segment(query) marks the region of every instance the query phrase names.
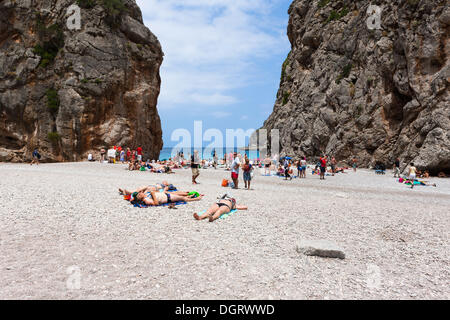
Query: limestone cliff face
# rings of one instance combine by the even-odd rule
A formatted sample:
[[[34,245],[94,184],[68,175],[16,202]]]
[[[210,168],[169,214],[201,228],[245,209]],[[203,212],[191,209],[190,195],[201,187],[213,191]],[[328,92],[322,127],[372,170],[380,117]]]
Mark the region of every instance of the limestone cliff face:
[[[141,11],[133,0],[112,1],[102,0],[0,0],[0,161],[19,161],[30,158],[33,149],[38,146],[45,161],[79,161],[89,152],[98,153],[100,148],[115,145],[134,147],[140,145],[148,158],[158,158],[162,145],[161,123],[156,107],[160,86],[159,68],[164,57],[159,41],[143,24]],[[70,30],[67,25],[68,14],[67,10],[73,3],[81,5],[81,30]]]
[[[427,167],[432,171],[443,170],[450,171],[450,139],[449,58],[450,10],[448,1],[435,0],[379,1],[295,0],[289,10],[288,36],[292,45],[292,50],[283,66],[281,83],[273,113],[265,123],[263,129],[281,129],[280,142],[283,154],[314,156],[324,154],[335,155],[338,160],[346,160],[354,156],[358,157],[360,164],[370,166],[379,161],[389,165],[399,156],[403,162],[414,161],[418,167]],[[367,10],[370,4],[378,4],[382,9],[380,30],[372,30],[367,25]]]

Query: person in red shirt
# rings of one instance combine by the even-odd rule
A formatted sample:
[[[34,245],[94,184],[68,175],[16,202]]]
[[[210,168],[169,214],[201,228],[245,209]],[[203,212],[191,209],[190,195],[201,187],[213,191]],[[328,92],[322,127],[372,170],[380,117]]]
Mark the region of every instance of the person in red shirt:
[[[142,149],[143,148],[139,147],[136,149],[137,155],[137,159],[139,162],[142,161]]]
[[[320,158],[320,178],[321,180],[325,180],[325,174],[327,166],[327,156],[324,156]]]
[[[128,163],[131,159],[131,152],[130,148],[127,148],[126,156],[126,160]]]

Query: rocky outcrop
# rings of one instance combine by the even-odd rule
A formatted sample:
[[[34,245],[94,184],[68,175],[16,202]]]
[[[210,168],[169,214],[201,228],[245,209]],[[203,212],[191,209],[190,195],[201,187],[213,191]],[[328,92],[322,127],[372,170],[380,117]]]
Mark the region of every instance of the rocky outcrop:
[[[292,48],[283,66],[281,83],[273,113],[264,124],[264,129],[279,129],[282,154],[313,157],[324,153],[335,156],[338,160],[345,161],[356,155],[361,165],[372,166],[379,162],[391,165],[397,156],[405,164],[413,160],[418,167],[427,168],[433,172],[450,170],[450,139],[449,58],[450,10],[448,1],[436,0],[377,1],[297,0],[290,5],[288,35]],[[381,29],[375,29],[376,21],[370,18],[374,11],[367,12],[370,4],[381,6]]]
[[[134,147],[141,145],[147,158],[157,159],[162,146],[161,122],[156,107],[161,82],[158,70],[164,57],[159,41],[143,24],[141,11],[133,0],[110,1],[106,0],[2,0],[0,4],[0,161],[20,161],[29,159],[34,148],[38,147],[45,161],[77,161],[83,159],[87,153],[98,153],[100,148],[115,145]],[[77,3],[81,8],[81,30],[72,28],[76,21],[72,20],[74,12],[68,12],[68,7]]]

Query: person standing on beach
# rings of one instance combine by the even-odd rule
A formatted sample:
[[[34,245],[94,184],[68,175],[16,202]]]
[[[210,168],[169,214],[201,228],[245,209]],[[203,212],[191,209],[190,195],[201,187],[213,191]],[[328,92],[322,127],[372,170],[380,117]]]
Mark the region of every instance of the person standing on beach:
[[[140,163],[142,160],[142,149],[140,146],[136,149],[137,155],[137,159]]]
[[[297,176],[300,178],[302,178],[303,173],[302,172],[302,168],[300,160],[297,160],[295,163],[296,168],[297,166]]]
[[[102,162],[102,164],[105,160],[106,151],[103,147],[100,151],[101,156],[100,158],[100,162]]]
[[[191,157],[191,161],[192,179],[192,184],[194,184],[195,185],[199,183],[196,180],[199,175],[200,175],[199,168],[199,161],[198,152],[199,151],[195,150]]]
[[[267,156],[264,160],[265,171],[265,175],[270,175],[271,160],[269,156]]]
[[[302,157],[304,158],[300,161],[302,168],[302,174],[303,178],[306,178],[306,174],[307,164],[306,157]]]
[[[245,189],[250,190],[250,186],[252,178],[251,176],[251,172],[253,169],[252,165],[251,165],[249,160],[247,156],[245,158],[245,163],[243,167],[243,176],[245,185]]]
[[[215,150],[214,149],[213,156],[213,165],[214,169],[217,169],[218,162],[218,158]]]
[[[394,178],[396,177],[400,177],[400,159],[398,158],[397,157],[394,163],[394,169],[393,167],[394,173]]]
[[[233,154],[234,158],[234,159],[231,165],[231,177],[234,184],[233,190],[234,189],[238,189],[238,185],[239,181],[238,180],[239,174],[239,170],[241,163],[238,156],[236,152]]]
[[[353,169],[355,173],[357,170],[357,160],[355,156],[352,160],[353,165]]]
[[[122,164],[125,163],[125,151],[122,149],[120,152],[120,161]]]
[[[290,179],[291,181],[292,179],[292,177],[289,172],[290,170],[290,163],[288,159],[286,157],[284,160],[284,171],[285,179],[286,181],[289,177]]]
[[[333,175],[334,177],[336,170],[336,166],[337,162],[334,156],[333,155],[331,162],[332,177]]]
[[[325,175],[327,164],[327,156],[324,155],[324,156],[319,159],[320,163],[320,180],[325,180]]]
[[[409,168],[409,172],[408,177],[409,175],[409,179],[411,182],[411,189],[413,189],[415,180],[416,179],[416,175],[417,169],[414,165],[414,163],[411,163]]]
[[[126,160],[128,164],[131,160],[131,152],[130,148],[127,148],[126,156]]]

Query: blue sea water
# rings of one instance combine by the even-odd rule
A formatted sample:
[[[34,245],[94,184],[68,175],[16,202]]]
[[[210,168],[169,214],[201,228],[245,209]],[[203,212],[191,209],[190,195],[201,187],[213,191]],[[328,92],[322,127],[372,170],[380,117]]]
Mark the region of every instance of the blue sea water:
[[[218,159],[223,159],[224,154],[232,152],[237,152],[242,154],[247,154],[248,158],[253,160],[259,158],[259,151],[253,150],[252,151],[246,150],[242,150],[238,148],[224,148],[221,150],[216,148],[216,152]],[[177,151],[172,148],[166,148],[168,147],[162,149],[160,155],[159,160],[166,160],[177,154]],[[210,148],[203,148],[201,154],[198,155],[203,159],[207,160],[213,158],[212,151]],[[185,149],[181,150],[184,154],[184,158],[187,159],[193,153],[194,149],[189,149],[183,148]]]

